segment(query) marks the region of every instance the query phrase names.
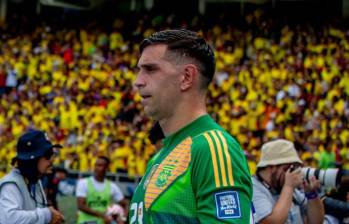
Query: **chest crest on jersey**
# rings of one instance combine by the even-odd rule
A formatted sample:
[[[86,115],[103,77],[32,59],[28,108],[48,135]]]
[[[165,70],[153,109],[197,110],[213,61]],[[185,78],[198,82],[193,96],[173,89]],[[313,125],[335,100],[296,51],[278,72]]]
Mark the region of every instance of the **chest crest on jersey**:
[[[168,186],[176,180],[178,176],[184,173],[187,169],[189,165],[191,157],[191,149],[192,139],[189,137],[183,141],[174,149],[172,151],[161,163],[157,168],[151,178],[147,187],[145,194],[145,207],[147,210],[150,206],[162,192],[166,190]]]

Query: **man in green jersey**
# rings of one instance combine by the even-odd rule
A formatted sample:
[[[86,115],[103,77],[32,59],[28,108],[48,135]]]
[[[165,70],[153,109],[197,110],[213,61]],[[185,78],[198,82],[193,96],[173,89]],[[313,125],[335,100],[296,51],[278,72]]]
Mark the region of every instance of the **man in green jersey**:
[[[155,33],[141,42],[140,48],[141,56],[138,62],[139,73],[135,82],[135,86],[142,98],[142,104],[147,115],[159,122],[165,136],[162,148],[149,162],[144,176],[134,193],[130,207],[129,216],[130,223],[164,224],[181,223],[253,223],[251,211],[252,189],[251,179],[244,153],[237,141],[224,130],[206,113],[205,97],[208,86],[213,77],[215,68],[215,61],[213,51],[206,41],[195,33],[187,30],[168,30]]]

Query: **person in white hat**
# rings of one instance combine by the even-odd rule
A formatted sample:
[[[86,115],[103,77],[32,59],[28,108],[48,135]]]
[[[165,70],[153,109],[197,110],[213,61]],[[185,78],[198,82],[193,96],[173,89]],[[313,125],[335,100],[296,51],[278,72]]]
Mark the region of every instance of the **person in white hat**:
[[[302,172],[299,168],[303,163],[299,157],[293,143],[284,139],[279,139],[265,143],[262,147],[261,159],[257,165],[257,170],[256,175],[252,177],[253,185],[253,203],[255,210],[255,219],[256,223],[275,223],[279,224],[286,223],[299,224],[306,223],[310,224],[317,223],[323,223],[324,217],[324,207],[322,202],[317,193],[320,187],[319,181],[312,177],[309,183],[304,181]]]

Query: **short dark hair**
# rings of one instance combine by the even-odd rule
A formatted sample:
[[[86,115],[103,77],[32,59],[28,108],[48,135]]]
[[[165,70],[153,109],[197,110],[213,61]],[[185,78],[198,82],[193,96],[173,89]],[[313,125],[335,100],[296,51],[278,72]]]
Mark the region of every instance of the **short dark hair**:
[[[107,164],[105,165],[109,166],[110,162],[111,162],[109,158],[105,156],[98,156],[97,159],[100,159],[104,160]]]
[[[140,47],[140,54],[147,46],[159,44],[163,44],[167,45],[167,49],[175,54],[180,57],[189,57],[195,60],[199,69],[199,70],[203,77],[203,87],[207,88],[209,84],[212,80],[214,75],[216,65],[215,60],[214,53],[210,45],[200,36],[195,32],[183,29],[176,29],[170,30],[161,31],[154,33],[150,36],[142,41]]]

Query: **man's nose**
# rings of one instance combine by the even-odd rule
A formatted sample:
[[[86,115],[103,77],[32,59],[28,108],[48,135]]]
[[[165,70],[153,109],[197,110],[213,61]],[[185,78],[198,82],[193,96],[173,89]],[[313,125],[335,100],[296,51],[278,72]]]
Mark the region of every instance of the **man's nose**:
[[[145,80],[144,80],[142,75],[140,74],[138,74],[135,81],[134,82],[134,88],[135,86],[138,90],[139,89],[145,86],[146,82],[145,84]]]

